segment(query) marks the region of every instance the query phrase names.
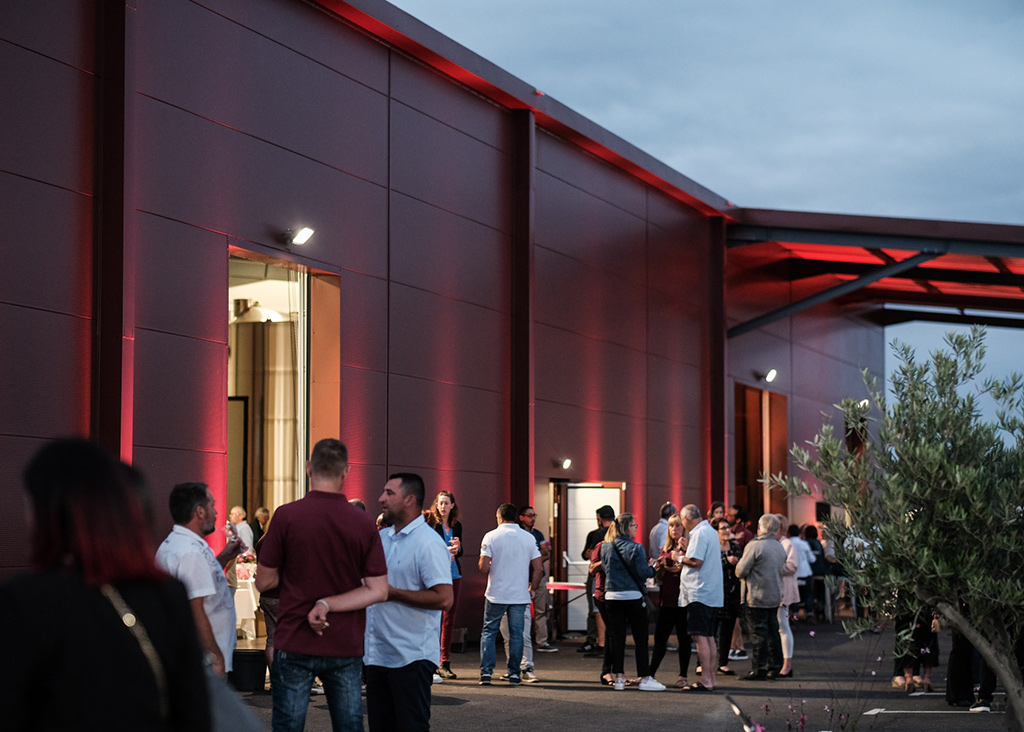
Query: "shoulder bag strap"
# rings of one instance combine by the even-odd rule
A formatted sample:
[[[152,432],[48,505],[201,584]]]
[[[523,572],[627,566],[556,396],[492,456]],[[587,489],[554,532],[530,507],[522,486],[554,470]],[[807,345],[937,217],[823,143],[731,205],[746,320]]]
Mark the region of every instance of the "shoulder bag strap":
[[[631,564],[627,563],[622,554],[615,541],[610,542],[618,555],[624,566],[638,587],[642,595],[646,595],[646,586],[639,578]]]
[[[162,720],[167,720],[169,716],[169,708],[166,676],[163,665],[143,625],[127,604],[117,589],[111,585],[105,584],[100,587],[100,591],[111,603],[125,625],[136,640],[151,669],[157,686],[160,716]]]

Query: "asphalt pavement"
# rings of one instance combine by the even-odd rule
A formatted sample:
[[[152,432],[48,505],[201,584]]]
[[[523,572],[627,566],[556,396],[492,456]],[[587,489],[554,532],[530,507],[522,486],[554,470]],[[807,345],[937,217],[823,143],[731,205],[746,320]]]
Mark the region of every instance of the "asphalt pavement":
[[[672,688],[678,675],[678,654],[670,651],[656,676],[670,688],[661,692],[643,692],[631,686],[620,692],[598,683],[601,661],[576,652],[582,639],[557,641],[557,653],[536,653],[535,660],[539,683],[511,686],[499,679],[504,658],[500,648],[493,686],[479,686],[478,648],[452,654],[452,668],[459,678],[432,686],[431,725],[436,730],[518,731],[611,730],[741,732],[744,725],[728,701],[732,699],[743,714],[770,732],[861,730],[923,732],[954,730],[965,732],[1002,732],[1005,720],[1003,712],[977,713],[947,706],[944,695],[946,653],[950,647],[948,630],[940,636],[941,666],[933,672],[934,693],[908,692],[891,687],[893,635],[891,629],[850,639],[839,624],[810,626],[797,622],[793,678],[750,682],[738,678],[749,670],[749,660],[730,663],[738,676],[720,676],[718,689],[713,692],[687,691]],[[324,697],[311,695],[306,732],[329,732],[331,723]],[[271,702],[269,691],[242,694],[242,698],[269,727]],[[627,649],[626,674],[635,671],[632,645]],[[692,654],[689,681],[695,681],[696,654]],[[1001,706],[1004,696],[997,692],[996,704]]]

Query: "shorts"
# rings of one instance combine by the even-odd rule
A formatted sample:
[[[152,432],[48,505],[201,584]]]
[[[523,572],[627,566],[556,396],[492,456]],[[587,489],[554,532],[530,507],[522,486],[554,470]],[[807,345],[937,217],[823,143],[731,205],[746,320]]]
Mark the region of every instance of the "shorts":
[[[699,602],[693,602],[686,606],[687,614],[687,626],[689,635],[694,636],[699,636],[714,637],[715,616],[716,609]]]

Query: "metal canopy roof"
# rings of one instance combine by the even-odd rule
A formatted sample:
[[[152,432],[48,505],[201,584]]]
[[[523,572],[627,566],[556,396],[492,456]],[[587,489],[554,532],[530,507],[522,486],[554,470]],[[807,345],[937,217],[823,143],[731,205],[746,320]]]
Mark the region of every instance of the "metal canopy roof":
[[[818,291],[791,304],[734,326],[727,331],[730,338],[839,297],[848,302],[878,304],[867,316],[883,325],[916,320],[982,324],[1024,328],[1024,319],[977,313],[967,315],[966,309],[1024,313],[1024,226],[1004,225],[744,209],[734,210],[727,231],[727,252],[771,243],[774,256],[767,256],[762,266],[783,282],[822,283]],[[958,309],[959,313],[884,307],[891,304]]]

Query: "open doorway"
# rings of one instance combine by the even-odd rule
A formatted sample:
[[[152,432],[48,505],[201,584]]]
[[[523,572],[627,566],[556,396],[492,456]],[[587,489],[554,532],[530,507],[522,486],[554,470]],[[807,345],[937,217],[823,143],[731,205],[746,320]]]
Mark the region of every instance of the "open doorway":
[[[552,480],[549,484],[550,488],[552,557],[550,569],[556,582],[585,584],[587,578],[589,562],[582,559],[582,553],[588,533],[597,527],[596,512],[601,506],[610,505],[617,515],[622,512],[623,494],[626,488],[626,483],[597,481],[583,482],[572,482],[565,480]],[[563,632],[586,630],[588,606],[584,598],[579,598],[579,591],[567,591],[567,597],[559,603],[558,623]]]
[[[745,507],[752,522],[766,512],[789,515],[789,500],[785,491],[771,488],[761,477],[785,471],[788,463],[788,422],[787,399],[784,395],[736,383],[735,392],[735,480],[733,502]]]
[[[229,309],[228,420],[229,428],[227,506],[242,505],[250,518],[261,505],[272,510],[305,494],[304,457],[308,452],[309,275],[300,269],[231,255],[229,264],[228,305]]]

